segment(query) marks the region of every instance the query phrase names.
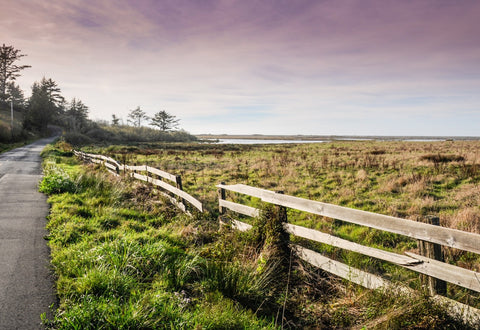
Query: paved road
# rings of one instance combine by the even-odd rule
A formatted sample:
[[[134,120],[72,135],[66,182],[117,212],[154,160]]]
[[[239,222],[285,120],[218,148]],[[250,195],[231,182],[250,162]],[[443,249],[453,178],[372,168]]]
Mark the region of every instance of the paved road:
[[[44,237],[47,233],[45,229],[47,213],[49,209],[44,195],[38,192],[38,183],[41,178],[41,163],[40,152],[46,144],[51,142],[54,138],[41,140],[24,147],[0,154],[0,329],[42,329],[40,314],[46,311],[49,316],[49,306],[55,302],[54,283],[49,267],[50,254]]]

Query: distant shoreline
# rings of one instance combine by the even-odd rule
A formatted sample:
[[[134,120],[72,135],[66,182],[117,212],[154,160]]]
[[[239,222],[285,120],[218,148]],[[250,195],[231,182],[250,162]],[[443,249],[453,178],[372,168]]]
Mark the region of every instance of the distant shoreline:
[[[207,134],[197,134],[196,137],[200,139],[211,140],[233,139],[260,140],[287,140],[310,141],[320,141],[353,140],[370,140],[395,141],[399,140],[406,141],[413,141],[417,140],[426,141],[445,141],[449,140],[466,141],[473,141],[480,140],[480,136],[476,137],[468,136],[378,136],[370,135],[372,136],[348,135],[267,135],[255,134],[249,135]]]

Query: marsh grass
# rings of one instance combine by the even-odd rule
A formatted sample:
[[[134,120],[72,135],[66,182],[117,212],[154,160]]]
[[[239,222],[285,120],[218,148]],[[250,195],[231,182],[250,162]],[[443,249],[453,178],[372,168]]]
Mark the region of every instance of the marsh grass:
[[[347,282],[341,281],[287,255],[282,261],[273,247],[275,227],[266,225],[267,218],[244,220],[256,225],[256,231],[241,233],[217,225],[216,183],[243,183],[272,190],[282,190],[287,194],[415,220],[427,214],[439,215],[443,225],[474,231],[478,230],[479,175],[472,168],[479,164],[479,142],[416,143],[412,142],[337,142],[327,144],[250,146],[189,144],[143,144],[132,146],[89,147],[85,151],[106,154],[128,164],[147,164],[182,176],[185,190],[205,202],[208,212],[190,217],[178,213],[175,208],[157,196],[150,187],[126,179],[114,178],[96,165],[79,166],[66,144],[46,148],[46,165],[58,168],[68,174],[74,184],[74,191],[53,191],[49,199],[52,206],[48,225],[53,267],[57,276],[57,287],[60,303],[54,319],[46,322],[50,327],[67,329],[84,328],[274,328],[282,326],[293,328],[342,328],[367,324],[373,328],[428,328],[446,324],[455,327],[460,323],[432,305],[425,297],[402,298],[393,293],[364,291]],[[290,222],[330,233],[355,242],[399,252],[416,249],[416,242],[403,237],[289,209],[287,215]],[[294,241],[355,266],[407,284],[418,288],[418,275],[399,267],[317,243],[292,239]],[[446,250],[447,261],[472,269],[479,266],[478,256],[454,250]],[[422,156],[436,153],[461,155],[463,160],[452,160],[439,166]],[[478,297],[452,286],[448,294],[478,306]],[[265,209],[259,199],[230,193],[228,199]]]

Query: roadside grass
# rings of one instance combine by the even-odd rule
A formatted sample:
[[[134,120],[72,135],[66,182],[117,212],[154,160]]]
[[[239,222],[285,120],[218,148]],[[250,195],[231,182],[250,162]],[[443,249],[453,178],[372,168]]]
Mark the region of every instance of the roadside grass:
[[[275,191],[281,190],[286,194],[367,211],[419,221],[429,215],[438,216],[442,226],[480,233],[480,141],[407,142],[403,141],[337,141],[328,143],[266,145],[233,145],[186,143],[182,144],[146,143],[128,146],[90,147],[84,151],[105,154],[127,164],[145,164],[182,176],[184,190],[203,201],[214,216],[218,213],[216,185],[222,181],[229,184],[241,183]],[[288,216],[289,222],[330,233],[355,242],[399,253],[406,251],[417,252],[416,241],[405,237],[301,212],[289,210]],[[388,277],[405,279],[412,287],[418,287],[417,274],[399,267],[383,263],[363,257],[348,257],[352,255],[332,248],[331,257],[365,264],[372,263],[377,273]],[[476,271],[480,271],[480,258],[456,249],[444,248],[446,261]],[[480,306],[479,295],[451,285],[448,294],[453,297],[463,296],[462,301],[476,301],[475,306]],[[250,206],[261,207],[260,200],[243,195],[227,192],[227,198]]]
[[[54,319],[44,321],[47,326],[60,329],[135,328],[197,328],[214,329],[237,328],[345,328],[367,324],[369,328],[429,328],[447,325],[453,328],[469,328],[421,295],[404,297],[396,293],[363,290],[345,281],[339,280],[287,255],[271,248],[275,233],[258,218],[260,231],[242,233],[219,227],[217,222],[215,185],[221,181],[229,183],[244,183],[273,190],[282,189],[288,194],[394,215],[419,216],[409,209],[436,185],[440,186],[437,199],[428,202],[444,220],[466,204],[473,209],[478,197],[474,192],[480,179],[474,176],[456,180],[451,173],[461,173],[457,166],[470,165],[471,153],[463,153],[465,163],[439,167],[417,158],[424,153],[425,146],[413,144],[398,156],[398,144],[343,143],[333,148],[328,144],[284,146],[224,146],[193,144],[146,144],[138,146],[113,146],[106,148],[84,148],[85,151],[107,154],[126,164],[147,164],[182,176],[185,190],[208,204],[209,212],[188,217],[154,194],[151,187],[127,179],[115,178],[95,165],[83,166],[73,157],[69,146],[61,142],[44,150],[45,179],[41,183],[49,189],[51,208],[48,226],[53,268],[57,277],[58,306]],[[341,237],[394,251],[414,250],[417,243],[400,237],[336,221],[295,212],[288,213],[291,222],[333,233]],[[418,276],[395,266],[311,242],[303,242],[308,246],[354,265],[418,287]],[[469,267],[478,267],[478,257],[455,251],[449,262],[461,260]],[[450,294],[462,295],[474,305],[478,298],[455,288]],[[257,201],[242,197],[244,202],[263,208]],[[384,157],[385,166],[371,166],[383,162],[370,157]],[[471,210],[460,219],[475,217],[475,212]],[[63,180],[52,180],[59,172]],[[356,162],[345,167],[340,163]],[[421,187],[408,187],[419,182]],[[458,198],[454,201],[448,200],[452,195]],[[406,165],[397,157],[406,158]],[[64,178],[73,184],[64,185]],[[391,181],[391,188],[383,189]]]

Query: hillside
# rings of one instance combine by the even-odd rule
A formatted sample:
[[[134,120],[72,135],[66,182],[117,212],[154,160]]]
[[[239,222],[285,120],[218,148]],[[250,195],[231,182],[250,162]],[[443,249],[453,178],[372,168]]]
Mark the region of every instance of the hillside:
[[[7,150],[19,145],[18,143],[22,144],[35,138],[35,136],[33,133],[25,131],[22,124],[23,120],[23,116],[22,112],[14,109],[13,114],[13,122],[14,126],[13,135],[13,139],[11,132],[11,110],[9,105],[3,104],[0,103],[0,152]]]

